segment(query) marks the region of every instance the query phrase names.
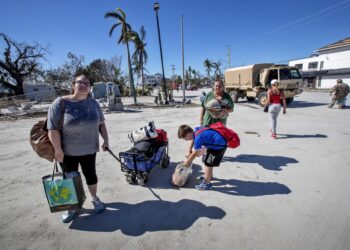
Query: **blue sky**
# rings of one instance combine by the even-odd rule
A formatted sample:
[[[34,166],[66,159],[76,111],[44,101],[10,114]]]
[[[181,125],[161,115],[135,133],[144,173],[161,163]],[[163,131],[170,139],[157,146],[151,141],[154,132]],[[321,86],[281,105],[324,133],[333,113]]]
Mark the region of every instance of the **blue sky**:
[[[181,74],[181,48],[180,15],[184,14],[185,68],[189,66],[204,73],[203,61],[207,58],[214,61],[222,60],[224,70],[227,66],[227,46],[231,47],[231,66],[236,66],[267,62],[279,62],[297,58],[307,57],[316,49],[350,36],[350,0],[337,1],[333,0],[267,0],[263,1],[205,0],[159,0],[160,6],[159,14],[165,72],[167,78],[172,75],[171,64],[175,65],[175,74]],[[44,46],[49,46],[50,53],[46,56],[45,68],[52,68],[63,64],[69,51],[77,55],[83,55],[88,63],[95,59],[108,59],[116,55],[123,57],[122,70],[126,72],[126,50],[124,46],[116,44],[117,32],[111,39],[107,34],[113,23],[113,19],[105,19],[104,14],[120,7],[126,12],[128,22],[137,32],[143,24],[147,33],[146,39],[149,58],[146,67],[150,73],[161,72],[160,56],[155,13],[152,0],[63,0],[59,1],[37,0],[0,0],[1,11],[0,20],[0,31],[19,42],[38,42]]]

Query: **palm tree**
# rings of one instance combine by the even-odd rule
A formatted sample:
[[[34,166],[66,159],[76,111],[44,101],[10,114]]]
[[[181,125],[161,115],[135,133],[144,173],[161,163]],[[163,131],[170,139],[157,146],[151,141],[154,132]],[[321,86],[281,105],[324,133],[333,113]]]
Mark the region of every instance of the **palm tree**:
[[[131,33],[131,27],[126,21],[126,17],[125,13],[122,9],[118,8],[115,12],[109,12],[105,14],[105,18],[107,18],[111,17],[116,19],[116,23],[112,25],[112,26],[109,32],[109,36],[112,36],[113,32],[117,27],[121,26],[121,31],[120,36],[117,42],[119,44],[121,43],[126,44],[128,60],[129,78],[130,85],[134,99],[134,103],[136,104],[137,102],[136,97],[136,93],[134,83],[133,74],[131,64],[130,54],[129,47],[129,43],[128,43],[131,39],[132,38]]]
[[[197,75],[198,75],[196,70],[194,69],[192,69],[192,73],[195,79],[196,79]]]
[[[218,75],[221,79],[221,71],[220,67],[222,66],[222,62],[219,60],[218,62],[214,62],[213,61],[212,66],[215,70],[215,71],[214,73],[216,78],[218,78]]]
[[[145,49],[147,43],[144,42],[146,36],[146,32],[144,28],[144,26],[141,26],[140,32],[140,36],[137,32],[134,32],[133,36],[133,40],[135,45],[135,50],[132,56],[135,67],[136,66],[134,70],[135,70],[140,78],[141,75],[142,83],[142,94],[144,94],[144,65],[147,64],[148,57],[147,53]]]
[[[190,65],[188,68],[188,71],[189,81],[192,77],[192,69]]]
[[[208,59],[207,58],[204,62],[204,66],[206,69],[207,74],[208,78],[208,81],[210,81],[210,73],[212,66],[212,62]]]
[[[135,60],[133,60],[132,65],[134,66],[133,69],[133,73],[137,74],[139,80],[141,76],[142,78],[142,94],[144,94],[144,76],[143,72],[147,72],[148,74],[148,70],[142,65],[141,65],[139,61]]]

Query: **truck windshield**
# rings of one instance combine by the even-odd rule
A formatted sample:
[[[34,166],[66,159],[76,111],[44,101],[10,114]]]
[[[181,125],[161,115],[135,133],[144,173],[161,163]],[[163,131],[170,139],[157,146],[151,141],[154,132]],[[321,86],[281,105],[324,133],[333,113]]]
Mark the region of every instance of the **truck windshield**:
[[[299,71],[297,70],[299,69],[291,69],[290,71],[292,78],[293,79],[297,79],[301,78],[301,75]]]
[[[291,77],[290,72],[288,68],[282,68],[284,69],[280,69],[280,80],[286,80],[291,79]]]

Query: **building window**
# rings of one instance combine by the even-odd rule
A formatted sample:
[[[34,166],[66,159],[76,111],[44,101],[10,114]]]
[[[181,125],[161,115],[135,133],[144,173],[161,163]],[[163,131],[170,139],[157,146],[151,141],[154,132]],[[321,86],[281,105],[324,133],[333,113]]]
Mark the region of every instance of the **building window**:
[[[302,70],[303,66],[303,64],[295,64],[295,67],[299,69],[300,70]]]
[[[320,70],[322,70],[324,66],[324,61],[321,61],[320,64]]]
[[[319,62],[310,62],[308,65],[308,69],[317,69],[318,63]]]
[[[33,92],[39,91],[39,88],[33,88]]]

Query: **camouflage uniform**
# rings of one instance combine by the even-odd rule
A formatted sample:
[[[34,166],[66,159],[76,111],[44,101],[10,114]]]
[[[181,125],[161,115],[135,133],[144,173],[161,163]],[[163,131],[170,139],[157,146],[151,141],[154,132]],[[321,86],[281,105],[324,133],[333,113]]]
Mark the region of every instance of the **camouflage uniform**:
[[[336,101],[338,103],[340,108],[342,108],[345,104],[344,100],[348,94],[349,94],[350,90],[349,86],[345,83],[341,82],[343,81],[339,79],[338,81],[337,79],[337,83],[331,90],[331,94],[334,93],[332,97],[331,103],[330,103],[328,107],[331,108],[335,105]]]

